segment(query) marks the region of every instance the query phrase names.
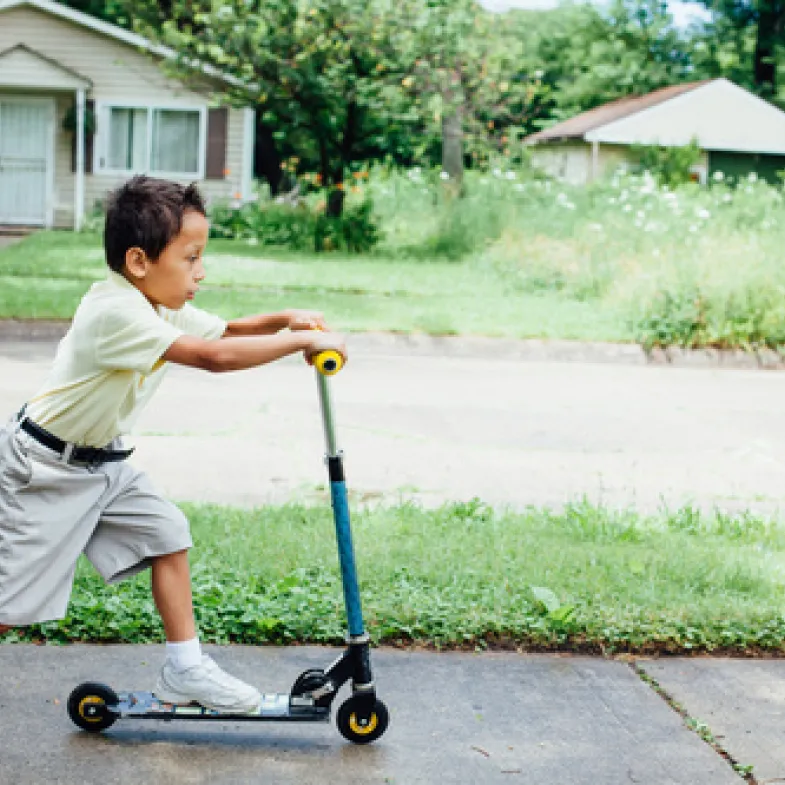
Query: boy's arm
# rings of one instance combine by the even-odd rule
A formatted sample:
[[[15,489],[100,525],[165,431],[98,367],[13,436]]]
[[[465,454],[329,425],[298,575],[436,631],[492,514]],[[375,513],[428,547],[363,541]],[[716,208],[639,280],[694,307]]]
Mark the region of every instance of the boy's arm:
[[[207,340],[193,336],[183,335],[172,343],[161,358],[166,361],[214,372],[223,372],[247,369],[268,363],[297,352],[304,352],[307,359],[324,350],[338,350],[346,360],[346,350],[343,338],[340,334],[309,331],[299,331],[277,335],[242,337],[227,337],[217,340]]]
[[[246,336],[271,335],[287,328],[294,330],[328,330],[321,312],[295,309],[289,309],[279,312],[245,317],[229,321],[223,338]]]

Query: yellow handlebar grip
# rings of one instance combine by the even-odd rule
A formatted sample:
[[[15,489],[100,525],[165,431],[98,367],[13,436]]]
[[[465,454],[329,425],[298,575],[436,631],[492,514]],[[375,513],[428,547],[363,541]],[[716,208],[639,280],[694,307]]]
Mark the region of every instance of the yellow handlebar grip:
[[[335,374],[343,368],[344,361],[342,356],[338,351],[332,350],[328,350],[318,353],[314,360],[314,364],[317,370],[322,374],[326,376],[330,376]]]

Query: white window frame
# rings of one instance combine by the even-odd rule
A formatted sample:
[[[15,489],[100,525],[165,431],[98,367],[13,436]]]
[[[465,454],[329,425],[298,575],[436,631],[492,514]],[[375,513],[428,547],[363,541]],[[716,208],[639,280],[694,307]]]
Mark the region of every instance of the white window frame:
[[[93,172],[100,175],[130,176],[136,174],[144,174],[169,179],[179,179],[202,180],[206,178],[207,126],[208,111],[206,105],[156,103],[132,101],[97,101],[95,108],[97,121],[96,132],[96,142],[93,153]],[[199,145],[197,153],[197,172],[178,172],[153,170],[150,166],[152,155],[153,114],[154,110],[193,112],[199,112]],[[147,129],[147,144],[148,166],[145,170],[118,169],[103,165],[102,161],[108,160],[108,150],[109,138],[107,118],[111,109],[146,109],[148,114]]]

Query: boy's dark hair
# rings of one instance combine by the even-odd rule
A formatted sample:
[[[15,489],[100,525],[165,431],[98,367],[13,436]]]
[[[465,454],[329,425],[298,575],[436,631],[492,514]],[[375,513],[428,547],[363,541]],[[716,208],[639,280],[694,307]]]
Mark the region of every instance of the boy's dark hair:
[[[152,261],[156,260],[165,248],[180,232],[184,213],[188,210],[194,210],[205,216],[206,212],[203,198],[195,184],[185,186],[169,181],[140,175],[132,178],[111,195],[106,213],[104,244],[107,263],[112,270],[122,273],[127,250],[134,247],[140,247]]]

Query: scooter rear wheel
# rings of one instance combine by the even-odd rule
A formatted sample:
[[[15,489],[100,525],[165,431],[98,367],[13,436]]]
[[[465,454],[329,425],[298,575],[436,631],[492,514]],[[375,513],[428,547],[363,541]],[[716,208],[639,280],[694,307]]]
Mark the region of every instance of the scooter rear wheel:
[[[116,721],[117,715],[107,707],[117,705],[119,699],[116,693],[108,686],[98,683],[87,682],[77,686],[70,694],[67,706],[69,716],[76,725],[87,732],[99,732],[108,728]]]
[[[336,721],[338,729],[347,740],[357,744],[368,744],[380,738],[386,730],[389,724],[389,713],[385,704],[381,700],[376,699],[373,710],[366,724],[361,724],[357,715],[357,709],[360,699],[356,696],[352,696],[342,704],[337,714]]]

